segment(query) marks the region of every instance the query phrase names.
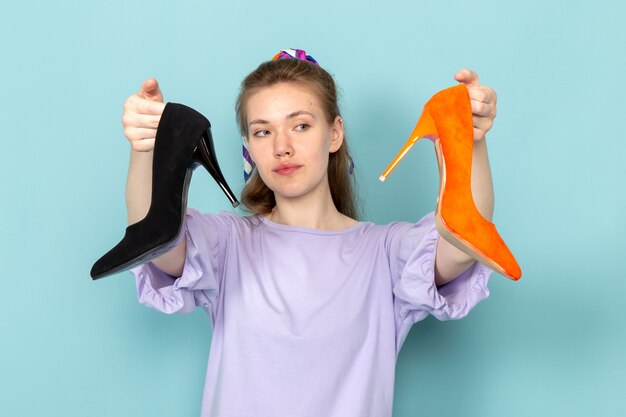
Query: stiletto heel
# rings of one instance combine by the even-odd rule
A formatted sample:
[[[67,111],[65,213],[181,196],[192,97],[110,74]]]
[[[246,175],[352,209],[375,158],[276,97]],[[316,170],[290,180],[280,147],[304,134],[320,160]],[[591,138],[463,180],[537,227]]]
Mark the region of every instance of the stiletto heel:
[[[221,171],[215,156],[216,154],[214,148],[213,140],[210,126],[204,133],[192,156],[192,164],[196,164],[190,169],[195,170],[198,164],[203,166],[210,174],[218,184],[229,200],[234,208],[235,208],[240,204],[229,187]]]
[[[210,123],[204,116],[192,108],[176,103],[168,102],[165,106],[157,130],[153,157],[151,205],[146,216],[141,220],[127,227],[123,239],[93,265],[90,273],[93,280],[127,270],[139,264],[150,261],[168,251],[180,242],[187,203],[188,187],[194,170],[201,165],[209,172],[227,196],[234,208],[240,205],[223,177],[215,155]]]
[[[436,226],[441,235],[456,247],[484,264],[510,279],[517,280],[521,278],[522,272],[515,258],[498,233],[494,224],[483,218],[475,205],[471,192],[471,165],[473,149],[473,125],[470,98],[467,88],[464,84],[445,89],[434,95],[426,104],[419,120],[407,142],[379,178],[383,182],[412,146],[422,138],[426,138],[434,142],[440,176],[440,184],[435,217]]]

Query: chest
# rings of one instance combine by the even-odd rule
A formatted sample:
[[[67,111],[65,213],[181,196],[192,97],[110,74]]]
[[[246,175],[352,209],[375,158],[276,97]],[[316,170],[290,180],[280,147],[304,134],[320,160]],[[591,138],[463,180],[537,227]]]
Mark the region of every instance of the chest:
[[[357,344],[366,338],[372,327],[378,326],[391,310],[392,301],[390,281],[386,265],[374,251],[364,251],[358,247],[343,245],[339,242],[327,241],[324,245],[307,242],[285,242],[280,251],[272,250],[264,246],[251,253],[244,250],[237,251],[237,270],[224,285],[224,316],[230,324],[237,327],[237,332],[243,332],[258,339],[275,340],[279,343],[298,341],[326,346],[338,340],[352,340]]]

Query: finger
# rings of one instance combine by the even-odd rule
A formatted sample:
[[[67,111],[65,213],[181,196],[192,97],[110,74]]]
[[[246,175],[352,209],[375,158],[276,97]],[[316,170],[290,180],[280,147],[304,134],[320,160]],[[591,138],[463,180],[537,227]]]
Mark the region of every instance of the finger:
[[[492,128],[493,124],[493,119],[488,117],[473,117],[473,124],[474,128],[481,130],[485,132],[486,132]]]
[[[141,114],[130,111],[123,114],[122,119],[122,124],[125,126],[129,126],[143,128],[157,129],[160,121],[161,117],[160,115],[153,115]]]
[[[155,138],[147,138],[140,140],[132,141],[131,144],[133,150],[141,152],[146,152],[154,149],[155,142]]]
[[[469,87],[468,90],[470,99],[487,103],[495,103],[497,99],[495,92],[493,89],[487,86],[479,86],[475,87]]]
[[[140,128],[131,126],[129,127],[125,127],[124,132],[125,136],[132,142],[156,137],[157,129]]]
[[[463,68],[456,73],[454,77],[456,80],[465,84],[468,86],[479,86],[479,79],[477,73],[467,68]]]
[[[470,100],[472,112],[473,116],[488,117],[495,117],[495,105],[492,103],[486,103],[481,101],[475,100]]]
[[[163,102],[163,96],[159,86],[158,81],[154,78],[147,78],[142,85],[139,95],[143,98],[150,100],[155,101]]]
[[[486,134],[486,131],[481,130],[483,129],[474,128],[474,139],[475,141],[479,141],[484,139]]]
[[[152,101],[146,99],[140,98],[135,101],[132,111],[136,113],[150,115],[156,115],[160,116],[163,112],[165,105],[163,102]]]
[[[153,78],[149,78],[144,81],[140,90],[139,95],[143,98],[148,99],[154,101],[163,101],[163,97],[157,80]]]

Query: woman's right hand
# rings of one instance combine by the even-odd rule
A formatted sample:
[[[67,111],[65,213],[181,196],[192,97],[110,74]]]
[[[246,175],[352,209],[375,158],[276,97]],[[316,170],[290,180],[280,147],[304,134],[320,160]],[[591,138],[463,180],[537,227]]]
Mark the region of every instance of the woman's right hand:
[[[158,125],[165,106],[162,93],[156,79],[152,78],[148,78],[143,84],[140,91],[127,98],[124,104],[124,112],[122,118],[122,123],[124,127],[124,133],[126,137],[130,142],[133,151],[146,152],[154,149],[156,134]]]

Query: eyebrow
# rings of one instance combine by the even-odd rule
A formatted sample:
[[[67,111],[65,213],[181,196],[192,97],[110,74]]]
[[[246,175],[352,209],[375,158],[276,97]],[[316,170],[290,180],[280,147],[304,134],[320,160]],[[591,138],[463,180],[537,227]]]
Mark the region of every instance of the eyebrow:
[[[302,110],[291,113],[287,117],[286,115],[286,119],[291,119],[304,114],[309,115],[315,119],[316,119],[315,115],[309,112]],[[259,119],[255,119],[248,124],[249,127],[253,124],[268,124],[269,122],[265,120]]]

